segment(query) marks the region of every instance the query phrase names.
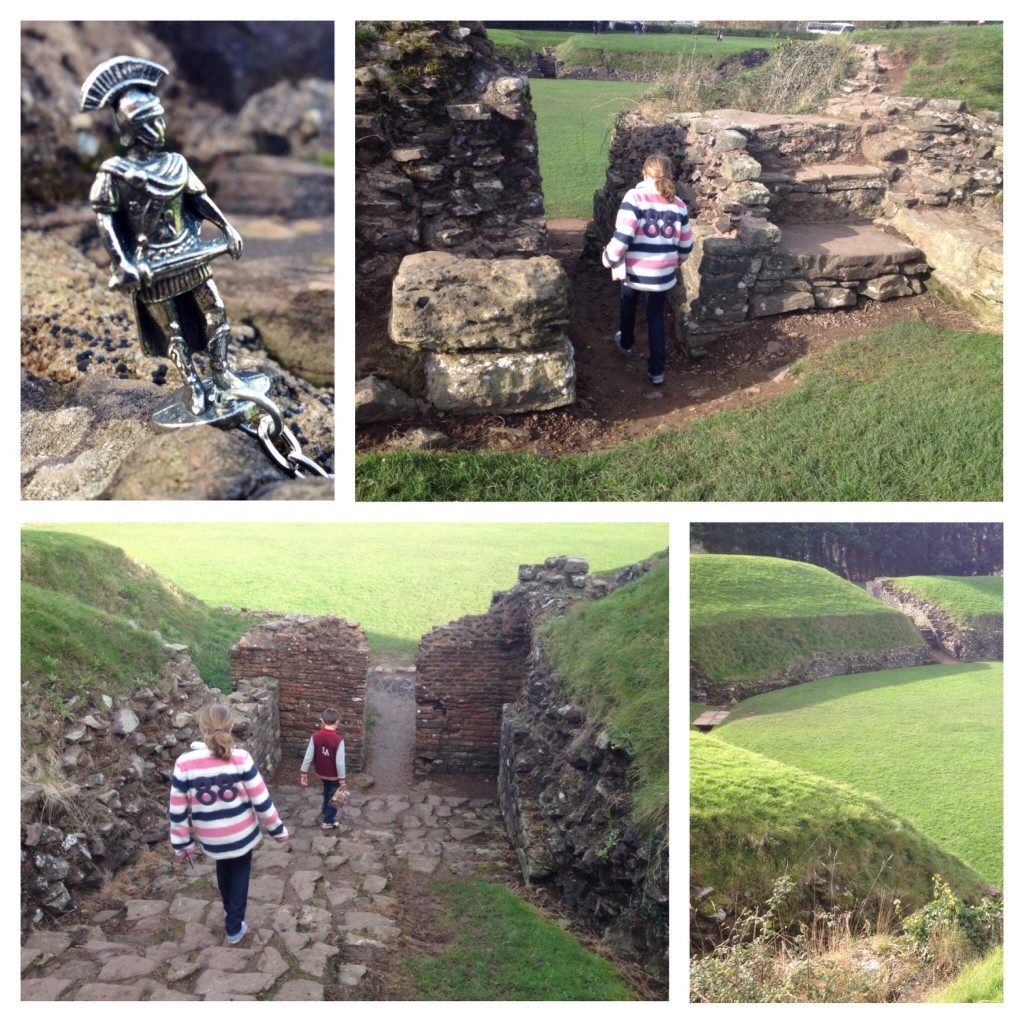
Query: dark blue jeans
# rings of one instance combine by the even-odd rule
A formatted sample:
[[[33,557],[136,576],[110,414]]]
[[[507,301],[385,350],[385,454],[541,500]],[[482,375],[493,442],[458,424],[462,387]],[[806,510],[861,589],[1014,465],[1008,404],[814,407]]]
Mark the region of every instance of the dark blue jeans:
[[[217,880],[225,912],[225,925],[228,937],[237,935],[245,918],[248,890],[251,870],[252,850],[239,857],[215,860]]]
[[[626,284],[621,286],[620,303],[620,321],[621,343],[624,348],[632,348],[635,340],[635,325],[637,306],[640,295],[646,295],[646,313],[649,351],[648,370],[652,376],[663,374],[665,370],[665,341],[664,312],[668,291],[652,292],[641,292]]]
[[[334,822],[337,814],[337,807],[330,802],[339,788],[339,780],[321,780],[323,787],[323,796],[322,811],[324,823],[329,825]]]

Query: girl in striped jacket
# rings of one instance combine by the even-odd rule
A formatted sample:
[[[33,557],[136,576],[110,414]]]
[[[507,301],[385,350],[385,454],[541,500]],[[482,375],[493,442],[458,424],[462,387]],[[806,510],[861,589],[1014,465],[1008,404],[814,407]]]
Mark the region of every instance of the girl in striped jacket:
[[[665,357],[664,309],[666,296],[676,282],[678,266],[687,259],[694,245],[686,205],[675,193],[672,161],[662,153],[647,157],[643,169],[644,179],[624,196],[617,215],[614,234],[602,253],[603,264],[612,269],[612,277],[622,281],[620,301],[620,331],[616,333],[614,343],[623,355],[630,355],[634,341],[635,317],[640,292],[645,293],[649,354],[648,368],[651,381],[656,384],[664,383]]]
[[[261,839],[260,824],[278,841],[287,840],[288,833],[275,808],[266,785],[248,752],[233,747],[232,736],[233,720],[231,712],[225,705],[216,704],[203,707],[197,720],[203,742],[194,742],[189,750],[177,759],[173,771],[170,796],[170,839],[178,859],[186,859],[196,848],[190,832],[193,828],[203,851],[215,862],[218,885],[224,906],[227,937],[231,944],[237,943],[248,931],[245,915],[253,849]]]

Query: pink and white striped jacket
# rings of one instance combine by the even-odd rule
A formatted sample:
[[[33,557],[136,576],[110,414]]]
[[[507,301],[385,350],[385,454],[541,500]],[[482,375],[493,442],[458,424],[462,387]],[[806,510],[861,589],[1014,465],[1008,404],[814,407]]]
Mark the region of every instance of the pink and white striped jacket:
[[[614,234],[602,254],[602,262],[607,267],[615,267],[626,261],[626,284],[638,291],[667,291],[675,284],[677,267],[688,258],[693,247],[693,236],[685,203],[677,195],[670,203],[662,197],[652,179],[646,178],[625,195],[617,213]]]
[[[252,849],[261,840],[260,823],[275,839],[285,839],[288,833],[275,808],[266,785],[248,752],[239,748],[233,749],[230,762],[215,758],[204,742],[196,741],[175,763],[171,782],[170,801],[170,839],[176,855],[183,856],[195,848],[190,834],[193,829],[205,853],[213,859],[237,858]]]

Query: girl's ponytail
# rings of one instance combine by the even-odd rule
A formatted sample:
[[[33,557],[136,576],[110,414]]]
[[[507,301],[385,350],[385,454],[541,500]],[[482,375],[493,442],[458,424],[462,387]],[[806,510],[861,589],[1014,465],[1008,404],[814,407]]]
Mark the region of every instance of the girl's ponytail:
[[[654,180],[657,190],[665,201],[670,202],[674,200],[676,192],[673,174],[673,167],[671,159],[665,155],[660,153],[649,156],[645,162],[643,168],[644,177]]]
[[[198,726],[203,739],[213,755],[220,760],[230,761],[233,747],[232,729],[233,725],[233,717],[230,710],[223,704],[212,704],[202,708],[198,717]]]

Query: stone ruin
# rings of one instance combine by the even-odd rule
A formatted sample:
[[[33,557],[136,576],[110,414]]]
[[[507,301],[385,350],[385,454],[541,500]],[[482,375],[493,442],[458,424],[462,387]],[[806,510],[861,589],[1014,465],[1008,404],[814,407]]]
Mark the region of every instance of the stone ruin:
[[[909,616],[929,646],[945,653],[961,662],[988,661],[1003,661],[1003,615],[985,616],[970,626],[959,624],[946,612],[905,587],[896,580],[888,578],[880,578],[866,582],[868,593]]]
[[[606,183],[594,196],[594,219],[588,227],[588,250],[595,254],[612,234],[616,211],[624,193],[638,181],[646,155],[660,150],[673,159],[680,194],[689,207],[696,243],[671,300],[677,314],[676,333],[691,357],[700,358],[714,339],[737,331],[746,320],[792,311],[852,307],[861,296],[878,301],[919,294],[926,286],[993,323],[1002,315],[1002,136],[1001,115],[990,112],[967,113],[963,102],[883,97],[879,82],[885,75],[874,50],[864,53],[861,72],[827,116],[779,115],[732,110],[673,114],[653,122],[636,113],[624,116],[611,145]]]
[[[232,683],[237,687],[246,681],[270,681],[275,687],[280,710],[280,745],[282,754],[301,759],[324,709],[333,706],[340,713],[339,730],[345,738],[346,768],[356,772],[363,766],[365,731],[365,698],[368,667],[368,647],[365,634],[357,624],[334,616],[317,617],[297,615],[262,624],[243,635],[231,649]]]
[[[356,223],[357,323],[369,320],[379,305],[391,303],[391,340],[422,359],[426,402],[445,412],[498,414],[555,408],[575,401],[575,370],[572,346],[565,331],[569,317],[569,283],[557,262],[546,257],[547,241],[534,120],[527,77],[504,71],[479,23],[363,23],[357,28],[356,111]],[[359,381],[358,422],[409,414],[408,399],[383,394],[389,387],[372,376]]]
[[[566,703],[535,628],[563,614],[576,602],[598,599],[645,574],[651,563],[637,563],[611,582],[590,576],[585,560],[562,555],[539,565],[521,565],[517,586],[494,594],[488,612],[435,628],[422,639],[417,661],[415,775],[449,772],[496,776],[506,830],[527,882],[553,885],[568,906],[600,930],[607,945],[640,957],[653,975],[667,977],[668,834],[642,835],[631,822],[631,758],[581,706]],[[173,763],[196,736],[195,715],[210,700],[230,702],[235,712],[235,735],[268,777],[283,756],[300,757],[324,707],[338,707],[350,771],[363,766],[367,643],[361,628],[345,619],[295,615],[259,624],[231,648],[232,695],[205,686],[182,645],[168,645],[166,678],[158,689],[137,691],[128,702],[113,702],[104,718],[89,714],[71,724],[55,747],[65,780],[90,822],[79,827],[52,824],[58,818],[41,783],[22,784],[22,926],[74,908],[76,890],[101,885],[117,867],[135,859],[147,845],[167,842],[166,795]]]
[[[21,787],[21,912],[23,928],[74,909],[78,892],[99,887],[121,866],[134,860],[151,844],[167,842],[167,796],[174,762],[197,737],[196,715],[207,702],[226,702],[234,712],[234,735],[264,774],[272,774],[280,758],[280,728],[276,684],[267,678],[242,683],[229,695],[204,684],[183,644],[165,644],[166,664],[160,683],[134,691],[129,699],[100,698],[104,710],[81,715],[66,723],[58,736],[37,735],[32,725],[23,721],[23,779]],[[25,770],[38,746],[44,746],[51,759],[35,773]],[[72,809],[62,808],[61,799],[73,801]]]
[[[357,23],[355,111],[356,149],[356,254],[357,296],[384,294],[405,255],[434,249],[472,258],[531,257],[547,252],[547,240],[534,123],[527,78],[506,73],[494,57],[493,47],[478,22],[462,26],[452,22]]]

